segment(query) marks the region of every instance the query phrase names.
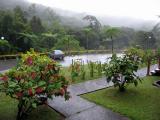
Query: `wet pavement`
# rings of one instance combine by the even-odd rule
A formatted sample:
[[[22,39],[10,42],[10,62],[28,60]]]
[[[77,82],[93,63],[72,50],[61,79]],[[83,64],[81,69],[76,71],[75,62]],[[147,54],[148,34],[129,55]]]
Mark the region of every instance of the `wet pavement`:
[[[3,71],[11,68],[15,66],[16,66],[17,62],[16,59],[11,59],[9,60],[0,60],[0,71]]]
[[[66,118],[66,120],[128,120],[130,119],[126,117],[121,115],[118,113],[112,112],[111,110],[95,104],[95,103],[90,102],[80,97],[79,95],[91,92],[113,86],[113,83],[107,83],[105,78],[106,77],[95,80],[88,81],[81,83],[70,85],[68,89],[70,92],[72,96],[72,97],[69,101],[65,101],[64,98],[60,97],[55,97],[53,100],[49,99],[48,101],[48,105],[52,108],[64,115]],[[16,65],[16,61],[12,60],[8,60],[10,61],[0,62],[0,72],[6,72],[3,70],[6,70],[15,65]],[[139,70],[138,71],[136,74],[141,77],[147,76],[146,75],[146,68],[143,68]],[[151,67],[151,71],[157,68],[157,65],[152,65]],[[11,66],[6,66],[6,64],[10,65]]]
[[[109,87],[113,85],[112,83],[107,83],[105,78],[100,78],[100,79],[88,81],[82,83],[70,85],[68,90],[69,90],[72,96],[72,97],[69,101],[65,101],[64,98],[60,97],[56,97],[52,100],[48,100],[48,105],[57,111],[66,116],[66,120],[128,120],[130,119],[126,117],[112,111],[111,110],[95,104],[95,103],[90,102],[80,97],[79,95],[91,92],[105,88]],[[147,76],[146,75],[147,68],[142,68],[135,73],[141,77]],[[157,65],[152,65],[151,68],[151,70],[157,68]]]
[[[62,61],[57,61],[58,63],[65,67],[66,67],[72,64],[72,60],[78,60],[76,59],[82,60],[85,65],[87,62],[88,61],[94,61],[92,62],[101,61],[102,63],[106,62],[107,59],[111,57],[111,54],[88,54],[88,55],[86,54],[84,55],[80,55],[68,56],[64,57],[64,60]],[[10,69],[10,68],[15,66],[17,64],[17,60],[15,59],[10,59],[8,60],[0,60],[0,71]],[[118,54],[116,55],[120,56],[123,54]]]

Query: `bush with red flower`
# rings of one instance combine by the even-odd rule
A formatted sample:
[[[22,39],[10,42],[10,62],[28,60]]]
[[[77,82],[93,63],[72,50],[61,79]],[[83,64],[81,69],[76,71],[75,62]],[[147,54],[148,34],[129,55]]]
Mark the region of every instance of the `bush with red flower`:
[[[59,70],[60,72],[60,66],[54,61],[48,57],[43,55],[43,56],[33,51],[29,52],[26,52],[28,53],[21,56],[22,57],[16,67],[13,68],[4,74],[0,74],[0,88],[1,92],[4,92],[11,97],[17,99],[19,102],[18,107],[17,120],[20,120],[25,119],[30,112],[39,105],[46,104],[47,99],[50,98],[52,99],[53,96],[63,96],[67,101],[69,98],[69,92],[67,92],[68,81],[66,80],[64,76],[60,75]]]

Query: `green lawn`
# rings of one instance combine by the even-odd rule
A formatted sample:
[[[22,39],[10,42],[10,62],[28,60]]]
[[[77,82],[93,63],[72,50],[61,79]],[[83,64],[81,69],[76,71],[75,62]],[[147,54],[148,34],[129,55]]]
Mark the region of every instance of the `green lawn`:
[[[8,97],[3,94],[0,94],[0,120],[16,120],[17,105],[17,101]],[[45,106],[41,106],[34,110],[28,118],[28,120],[64,120],[64,117],[59,114],[47,106],[43,105]]]
[[[146,77],[148,78],[144,78],[143,83],[138,85],[137,87],[133,87],[132,85],[128,86],[127,91],[124,93],[122,93],[118,92],[118,90],[112,87],[87,94],[81,96],[87,99],[98,104],[110,109],[114,111],[124,115],[128,117],[132,120],[160,120],[160,88],[157,88],[152,85],[153,81],[158,80],[160,80],[160,77]]]

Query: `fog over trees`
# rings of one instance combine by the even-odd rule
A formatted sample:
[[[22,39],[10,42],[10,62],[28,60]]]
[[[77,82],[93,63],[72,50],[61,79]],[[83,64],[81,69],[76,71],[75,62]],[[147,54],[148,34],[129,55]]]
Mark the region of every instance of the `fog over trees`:
[[[0,40],[0,54],[15,53],[20,52],[24,52],[33,47],[37,51],[43,52],[44,51],[48,51],[52,49],[73,50],[96,49],[112,49],[112,41],[109,36],[105,31],[106,29],[110,29],[110,27],[114,27],[120,31],[120,34],[113,38],[114,42],[114,48],[118,50],[122,50],[130,46],[134,46],[138,45],[144,49],[146,48],[146,46],[153,49],[159,46],[160,41],[159,30],[159,25],[157,21],[151,21],[123,17],[104,16],[90,15],[86,13],[79,13],[68,11],[62,9],[52,8],[38,4],[34,4],[30,3],[25,0],[0,0],[0,37],[4,37],[4,40]],[[92,16],[91,19],[84,19],[88,16]],[[65,44],[69,44],[69,47],[65,46]],[[93,18],[96,20],[95,22]],[[87,46],[87,42],[89,43]],[[97,25],[100,24],[100,26]]]

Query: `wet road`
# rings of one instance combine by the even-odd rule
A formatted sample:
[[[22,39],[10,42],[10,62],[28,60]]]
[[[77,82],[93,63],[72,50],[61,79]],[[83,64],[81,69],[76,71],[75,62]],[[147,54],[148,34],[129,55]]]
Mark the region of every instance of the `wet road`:
[[[70,56],[66,56],[63,61],[56,61],[59,62],[62,66],[66,66],[65,67],[70,65],[72,62],[72,60],[81,59],[83,60],[84,64],[86,64],[88,60],[89,61],[94,61],[92,62],[101,61],[103,64],[107,59],[107,58],[111,57],[111,54],[92,54],[86,55],[86,54],[84,55],[78,55]],[[0,71],[6,70],[16,65],[17,62],[16,59],[12,59],[10,60],[0,60]],[[120,56],[123,54],[118,54],[118,56]]]

